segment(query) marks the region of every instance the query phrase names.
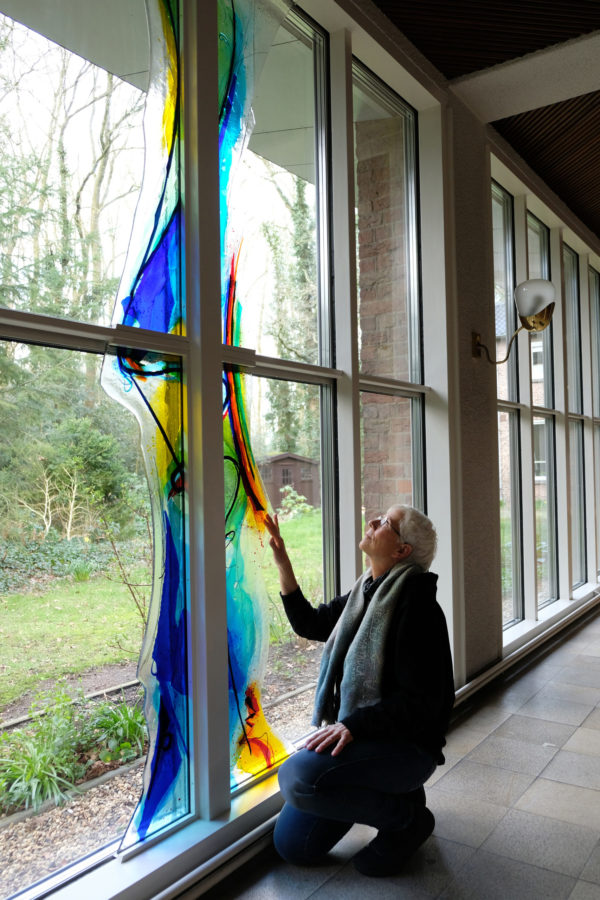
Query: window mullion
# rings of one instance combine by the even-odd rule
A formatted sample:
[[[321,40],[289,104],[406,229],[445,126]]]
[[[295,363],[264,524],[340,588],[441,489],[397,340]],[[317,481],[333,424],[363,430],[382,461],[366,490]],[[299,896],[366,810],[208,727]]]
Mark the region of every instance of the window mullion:
[[[340,540],[339,549],[340,578],[344,584],[352,583],[362,568],[358,544],[362,532],[359,409],[356,268],[354,174],[351,44],[349,31],[341,30],[331,35],[330,48],[331,80],[331,141],[332,157],[336,162],[332,169],[332,199],[333,255],[335,262],[334,292],[336,344],[337,352],[336,367],[344,372],[345,376],[339,383],[337,394],[337,416],[339,451],[339,471],[344,473],[344,483],[339,492]]]
[[[218,89],[216,4],[184,0],[185,164],[186,228],[186,282],[187,316],[190,351],[187,374],[188,465],[191,622],[190,678],[193,685],[193,762],[196,808],[205,819],[226,811],[230,803],[228,743],[229,739],[228,708],[225,560],[222,526],[224,491],[222,436],[220,282],[218,148],[218,128],[206,129],[206,122],[216,122]]]

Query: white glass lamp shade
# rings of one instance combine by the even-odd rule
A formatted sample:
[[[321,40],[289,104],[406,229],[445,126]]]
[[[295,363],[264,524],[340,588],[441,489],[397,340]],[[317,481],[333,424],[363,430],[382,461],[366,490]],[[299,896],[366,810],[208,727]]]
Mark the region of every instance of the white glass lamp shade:
[[[530,279],[519,284],[516,288],[514,294],[515,302],[522,326],[528,331],[540,331],[546,328],[551,320],[555,304],[555,289],[553,283],[545,279]]]

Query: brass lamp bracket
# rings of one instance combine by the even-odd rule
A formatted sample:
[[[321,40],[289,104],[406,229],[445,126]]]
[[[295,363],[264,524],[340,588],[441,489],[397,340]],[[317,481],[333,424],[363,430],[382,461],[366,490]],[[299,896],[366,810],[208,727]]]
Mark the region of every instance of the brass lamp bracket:
[[[487,346],[481,342],[480,334],[472,331],[472,354],[473,358],[480,358],[483,350],[488,360],[493,365],[501,365],[507,361],[514,341],[517,336],[525,327],[523,324],[513,334],[507,346],[507,351],[505,357],[500,360],[493,360]]]

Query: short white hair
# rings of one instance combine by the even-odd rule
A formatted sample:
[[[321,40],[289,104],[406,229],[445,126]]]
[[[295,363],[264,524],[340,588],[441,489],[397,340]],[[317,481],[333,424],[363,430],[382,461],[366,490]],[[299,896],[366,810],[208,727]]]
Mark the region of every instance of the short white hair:
[[[409,559],[418,564],[425,570],[429,569],[435,555],[437,547],[437,534],[434,526],[430,519],[420,511],[413,507],[400,505],[392,507],[401,513],[398,523],[398,530],[402,541],[412,547],[412,552]]]

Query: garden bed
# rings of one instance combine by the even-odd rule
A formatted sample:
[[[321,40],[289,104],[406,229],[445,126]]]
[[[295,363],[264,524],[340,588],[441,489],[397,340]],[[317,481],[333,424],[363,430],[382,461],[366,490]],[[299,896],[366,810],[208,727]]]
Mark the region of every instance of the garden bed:
[[[72,793],[65,805],[0,818],[0,858],[3,862],[0,874],[0,898],[4,898],[109,843],[119,839],[126,829],[141,794],[144,759],[121,767],[118,762],[103,763],[98,760],[86,769],[88,782],[81,785],[79,793]],[[297,693],[299,688],[316,681],[322,646],[298,638],[273,646],[263,687],[263,702],[267,709],[267,719],[275,731],[290,740],[298,740],[308,730],[314,695],[313,688]],[[130,678],[135,671],[134,666],[109,666],[69,679],[74,690],[82,688],[87,693],[102,691]],[[26,714],[29,704],[26,697],[4,709],[3,720]]]

